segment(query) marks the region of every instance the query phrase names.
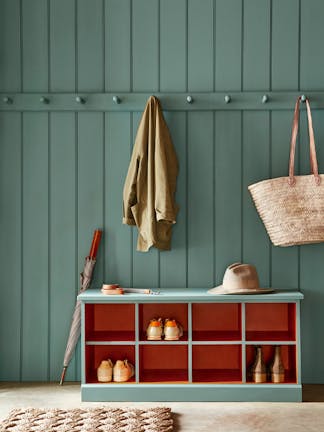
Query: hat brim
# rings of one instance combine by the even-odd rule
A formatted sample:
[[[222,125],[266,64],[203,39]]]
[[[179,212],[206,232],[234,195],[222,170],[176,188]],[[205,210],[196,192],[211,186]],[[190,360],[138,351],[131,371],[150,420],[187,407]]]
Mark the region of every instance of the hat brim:
[[[247,295],[255,295],[271,293],[275,291],[273,288],[264,288],[250,289],[230,290],[224,288],[222,284],[218,286],[213,288],[207,291],[209,294],[224,295],[242,295],[240,294]]]

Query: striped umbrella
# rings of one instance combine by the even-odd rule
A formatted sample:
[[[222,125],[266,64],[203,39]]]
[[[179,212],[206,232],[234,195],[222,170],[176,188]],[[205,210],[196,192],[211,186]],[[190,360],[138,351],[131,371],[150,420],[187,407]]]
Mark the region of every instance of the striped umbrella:
[[[70,331],[65,352],[63,363],[63,370],[61,375],[60,384],[61,386],[63,384],[67,368],[71,360],[81,333],[81,305],[80,301],[77,301],[75,307],[72,319]],[[102,232],[100,230],[96,230],[94,234],[89,256],[85,258],[85,263],[83,271],[80,276],[80,289],[79,293],[84,292],[90,285],[94,268],[96,261],[96,256],[100,241]]]

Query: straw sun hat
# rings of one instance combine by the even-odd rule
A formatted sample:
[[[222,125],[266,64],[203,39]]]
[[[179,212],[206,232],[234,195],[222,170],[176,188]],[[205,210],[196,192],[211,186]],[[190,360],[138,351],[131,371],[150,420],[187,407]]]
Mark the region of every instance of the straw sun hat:
[[[213,288],[207,291],[212,294],[261,294],[270,293],[275,290],[271,288],[260,288],[259,283],[258,275],[255,266],[249,264],[235,263],[228,266],[226,270],[223,279],[222,285]]]

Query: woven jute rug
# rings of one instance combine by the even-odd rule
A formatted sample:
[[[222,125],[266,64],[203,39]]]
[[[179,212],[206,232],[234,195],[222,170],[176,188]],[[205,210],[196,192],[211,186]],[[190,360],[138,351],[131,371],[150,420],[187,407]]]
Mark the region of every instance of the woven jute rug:
[[[173,430],[173,422],[170,408],[158,407],[159,408],[143,409],[98,408],[61,410],[63,409],[19,409],[13,410],[5,420],[0,425],[0,432],[108,432],[165,432]]]

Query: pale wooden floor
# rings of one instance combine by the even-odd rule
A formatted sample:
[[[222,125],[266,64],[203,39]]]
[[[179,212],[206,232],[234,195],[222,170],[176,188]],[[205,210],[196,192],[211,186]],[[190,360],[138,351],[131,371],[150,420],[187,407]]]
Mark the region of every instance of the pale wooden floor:
[[[56,384],[25,383],[21,384],[13,383],[0,383],[0,421],[14,408],[27,407],[54,408],[67,408],[105,406],[141,407],[168,406],[172,409],[175,426],[175,432],[288,432],[324,432],[324,385],[306,385],[303,389],[303,395],[304,403],[236,403],[203,403],[199,402],[185,403],[176,402],[160,403],[129,402],[99,403],[86,403],[80,401],[80,385],[73,383],[68,383],[61,387]]]

